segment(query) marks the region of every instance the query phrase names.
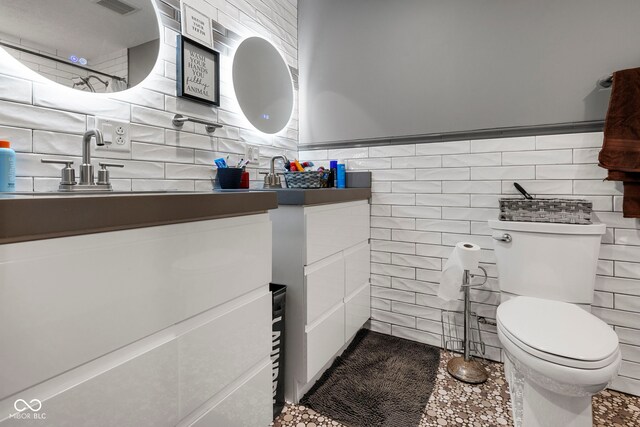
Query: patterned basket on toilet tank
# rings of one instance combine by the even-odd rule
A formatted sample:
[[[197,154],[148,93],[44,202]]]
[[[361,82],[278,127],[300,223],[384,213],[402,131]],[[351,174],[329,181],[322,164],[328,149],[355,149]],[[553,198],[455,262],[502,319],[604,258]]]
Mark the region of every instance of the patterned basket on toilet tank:
[[[591,224],[592,202],[581,199],[533,199],[511,198],[503,198],[499,200],[500,208],[499,220],[506,221],[540,222],[555,223],[578,224]]]
[[[328,171],[310,171],[306,172],[284,172],[287,188],[323,188],[327,186]]]

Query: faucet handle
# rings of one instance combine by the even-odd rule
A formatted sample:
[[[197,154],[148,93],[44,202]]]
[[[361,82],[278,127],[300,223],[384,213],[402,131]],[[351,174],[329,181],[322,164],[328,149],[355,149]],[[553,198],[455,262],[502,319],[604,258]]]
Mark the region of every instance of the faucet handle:
[[[282,188],[281,180],[280,176],[283,174],[278,173],[264,172],[260,172],[260,174],[264,174],[265,176],[264,181],[263,188]]]
[[[102,185],[110,185],[109,172],[107,167],[117,167],[122,168],[125,166],[122,164],[108,163],[100,162],[99,165],[101,167],[98,171],[98,179],[97,184]]]
[[[70,160],[41,159],[41,163],[60,164],[64,164],[65,166],[61,171],[61,180],[60,185],[74,185],[78,182],[75,181],[75,171],[72,167],[74,161]]]

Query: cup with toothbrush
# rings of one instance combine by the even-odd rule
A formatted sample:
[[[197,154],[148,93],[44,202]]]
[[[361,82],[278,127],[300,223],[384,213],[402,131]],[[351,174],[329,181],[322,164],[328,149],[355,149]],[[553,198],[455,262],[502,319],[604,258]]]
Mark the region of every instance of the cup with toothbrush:
[[[242,159],[237,163],[236,167],[229,167],[227,162],[229,159],[229,154],[224,158],[220,158],[213,160],[217,168],[215,188],[228,189],[237,189],[241,188],[241,182],[243,173],[246,173],[245,169],[247,162]]]

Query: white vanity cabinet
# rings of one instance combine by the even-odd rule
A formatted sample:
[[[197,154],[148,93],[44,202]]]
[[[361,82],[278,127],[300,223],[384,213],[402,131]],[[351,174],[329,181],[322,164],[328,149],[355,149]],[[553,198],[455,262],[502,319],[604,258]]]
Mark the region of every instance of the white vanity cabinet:
[[[349,202],[318,205],[281,205],[270,213],[274,228],[273,249],[273,282],[287,285],[285,376],[285,392],[287,400],[297,402],[321,375],[370,317],[370,212],[368,199]]]
[[[267,213],[244,216],[0,245],[0,423],[0,427],[38,425],[73,426],[186,426],[267,426],[272,419],[271,364],[271,298],[268,285],[271,280],[271,222]],[[42,401],[38,415],[45,414],[46,420],[22,418],[15,418],[17,399]]]

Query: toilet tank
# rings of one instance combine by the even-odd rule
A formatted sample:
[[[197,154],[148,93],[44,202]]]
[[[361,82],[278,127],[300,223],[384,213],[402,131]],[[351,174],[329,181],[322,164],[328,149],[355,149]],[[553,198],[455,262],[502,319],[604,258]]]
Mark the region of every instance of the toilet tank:
[[[604,224],[583,225],[502,221],[490,220],[489,225],[492,230],[498,273],[498,279],[503,301],[512,296],[529,296],[580,304],[589,304],[593,303],[595,278],[601,239],[606,229]],[[500,240],[506,235],[511,237],[509,242]]]

